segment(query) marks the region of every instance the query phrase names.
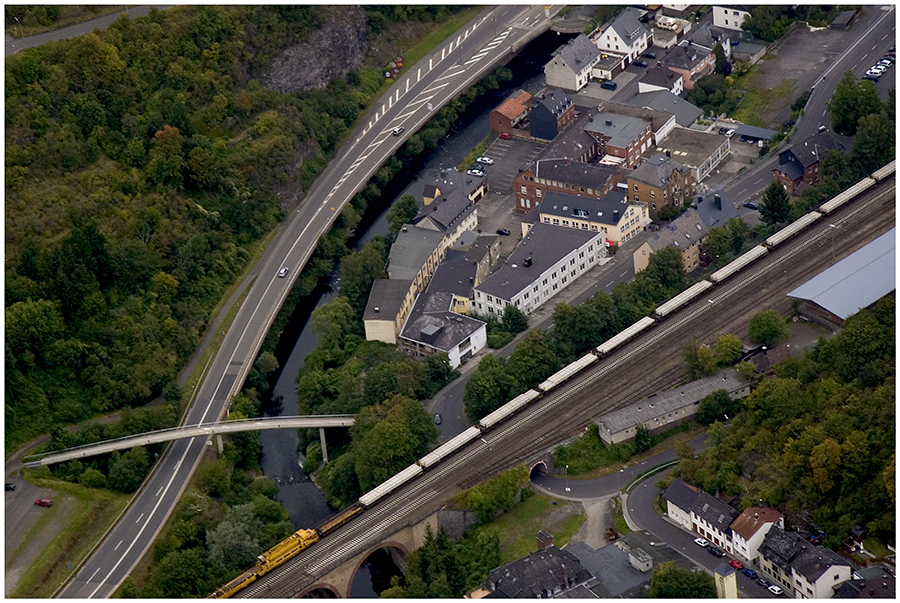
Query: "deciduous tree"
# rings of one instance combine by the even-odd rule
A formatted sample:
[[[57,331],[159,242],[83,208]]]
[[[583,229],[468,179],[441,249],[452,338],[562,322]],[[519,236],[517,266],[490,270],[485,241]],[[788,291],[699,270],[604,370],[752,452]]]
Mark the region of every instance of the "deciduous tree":
[[[716,588],[713,578],[703,571],[695,572],[677,565],[673,562],[666,562],[661,564],[653,571],[647,596],[651,598],[672,598],[685,599],[716,598]]]
[[[787,193],[782,186],[777,180],[773,180],[768,186],[764,193],[762,203],[759,210],[761,219],[768,224],[775,225],[784,223],[788,221],[790,210],[790,205]]]
[[[748,324],[748,333],[751,340],[762,343],[770,347],[779,343],[788,336],[790,329],[781,315],[776,310],[765,310],[756,313],[750,320]]]
[[[399,233],[404,224],[410,224],[420,210],[419,203],[413,195],[405,194],[390,207],[387,218],[390,225],[389,230],[393,233]]]

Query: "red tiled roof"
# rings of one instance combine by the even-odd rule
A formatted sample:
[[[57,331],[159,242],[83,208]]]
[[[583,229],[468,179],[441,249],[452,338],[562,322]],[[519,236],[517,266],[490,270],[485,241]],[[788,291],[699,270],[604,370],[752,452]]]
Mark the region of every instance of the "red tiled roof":
[[[506,100],[495,110],[508,118],[512,119],[524,112],[525,112],[525,106],[517,99],[512,98]]]
[[[744,540],[748,540],[766,523],[775,523],[782,519],[783,515],[774,509],[768,508],[751,507],[744,510],[739,517],[734,520],[730,526],[732,530],[741,536]]]

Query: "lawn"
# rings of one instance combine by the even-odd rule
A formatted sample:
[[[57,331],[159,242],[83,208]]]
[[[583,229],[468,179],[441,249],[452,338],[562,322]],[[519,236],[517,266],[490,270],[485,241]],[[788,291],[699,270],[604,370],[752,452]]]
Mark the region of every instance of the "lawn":
[[[498,517],[489,524],[476,528],[476,532],[485,533],[498,536],[500,542],[501,564],[506,564],[537,550],[536,535],[538,531],[543,530],[553,535],[554,545],[560,548],[567,544],[585,520],[581,503],[564,501],[539,494],[535,494]]]
[[[756,65],[735,83],[735,88],[741,91],[743,98],[740,104],[732,113],[731,117],[749,125],[760,127],[778,127],[779,124],[770,124],[768,117],[778,111],[774,111],[775,105],[789,104],[793,94],[797,81],[796,79],[785,79],[773,88],[766,89],[754,84],[753,79],[759,73]]]

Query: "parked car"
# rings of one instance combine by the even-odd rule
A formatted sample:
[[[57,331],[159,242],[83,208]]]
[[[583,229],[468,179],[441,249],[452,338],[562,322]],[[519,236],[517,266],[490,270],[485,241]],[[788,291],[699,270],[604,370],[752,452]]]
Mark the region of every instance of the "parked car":
[[[709,546],[706,551],[715,557],[719,558],[724,557],[725,553],[721,550],[715,547]]]
[[[49,499],[39,499],[35,501],[35,505],[43,507],[48,507],[52,506],[52,501]]]
[[[757,203],[748,201],[748,202],[743,203],[743,206],[747,208],[752,210],[756,210],[758,209],[758,205]]]
[[[394,128],[393,127],[392,134],[395,136],[399,136],[404,130],[403,126],[399,126]]]
[[[283,278],[287,275],[289,270],[288,267],[283,267],[278,271],[278,276],[279,278]]]
[[[648,63],[645,61],[641,60],[637,60],[633,62],[634,65],[638,67],[644,68],[648,67]]]
[[[754,579],[757,577],[757,574],[753,569],[744,567],[741,571],[745,575],[749,578]]]
[[[656,54],[653,52],[647,52],[642,55],[645,58],[650,59],[654,59],[656,58]]]
[[[476,158],[476,162],[477,162],[484,165],[492,165],[494,164],[494,160],[489,157],[483,156]]]
[[[768,587],[772,585],[771,584],[768,580],[760,576],[759,575],[756,579],[756,583],[762,587],[768,589]]]
[[[506,236],[510,235],[510,231],[508,229],[502,228],[497,228],[496,233],[500,235]]]
[[[885,55],[881,60],[880,62],[886,62],[892,65],[895,61],[895,57],[887,55]]]
[[[867,74],[863,76],[862,80],[869,80],[875,82],[879,81],[880,77],[879,75],[872,75],[867,73]]]
[[[498,138],[503,140],[507,140],[511,139],[511,134],[507,132],[503,132],[499,133]]]
[[[605,81],[601,82],[600,87],[607,90],[616,90],[618,85],[614,82],[610,80],[603,80]]]
[[[433,416],[433,421],[435,425],[440,425],[442,422],[442,418],[440,413],[435,413]]]
[[[730,559],[732,560],[729,560],[728,565],[729,565],[735,569],[739,570],[743,569],[743,564],[739,561],[734,559]]]
[[[877,66],[881,66],[887,69],[891,67],[893,63],[892,60],[890,60],[882,58],[882,59],[878,61]]]
[[[474,168],[467,170],[466,174],[479,177],[483,177],[485,175],[483,171],[479,169],[475,168]]]
[[[5,482],[5,491],[15,491],[16,487],[14,483],[9,482]]]
[[[699,537],[694,539],[694,542],[698,545],[705,548],[709,545],[709,543],[706,539],[700,538]]]
[[[783,590],[779,587],[775,585],[771,585],[767,588],[771,593],[777,596],[781,596],[783,594]]]

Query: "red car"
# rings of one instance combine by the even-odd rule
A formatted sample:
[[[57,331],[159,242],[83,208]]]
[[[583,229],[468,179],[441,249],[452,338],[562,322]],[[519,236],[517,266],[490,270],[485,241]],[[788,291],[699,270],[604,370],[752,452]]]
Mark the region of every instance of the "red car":
[[[39,499],[35,501],[35,505],[44,507],[48,507],[52,506],[52,501],[49,499]]]
[[[511,136],[510,133],[506,132],[500,132],[498,136],[499,139],[508,140],[512,137]]]
[[[737,560],[731,559],[728,564],[732,567],[737,570],[739,570],[743,569],[743,566],[741,562]]]

